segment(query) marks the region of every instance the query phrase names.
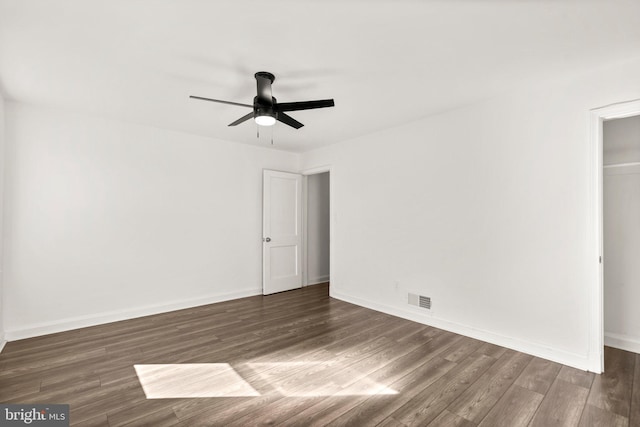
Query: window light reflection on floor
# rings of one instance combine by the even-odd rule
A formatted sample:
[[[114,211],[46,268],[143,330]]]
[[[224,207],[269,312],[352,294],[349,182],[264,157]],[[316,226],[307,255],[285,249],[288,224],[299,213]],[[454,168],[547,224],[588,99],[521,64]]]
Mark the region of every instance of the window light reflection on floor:
[[[354,372],[350,374],[334,369],[330,363],[314,362],[282,362],[278,363],[249,363],[245,365],[243,371],[253,372],[246,380],[229,363],[167,364],[141,364],[134,367],[147,399],[181,398],[234,397],[256,397],[262,394],[250,384],[252,378],[255,383],[269,384],[265,393],[274,393],[288,397],[395,395],[397,391]],[[313,373],[321,374],[314,379]]]
[[[398,394],[397,391],[369,379],[365,376],[353,371],[351,373],[334,368],[330,362],[280,362],[276,363],[248,363],[247,366],[253,370],[281,395],[291,397],[342,396],[391,395]],[[314,373],[319,373],[317,378],[312,377]]]
[[[137,375],[145,393],[147,399],[178,398],[234,397],[243,397],[260,396],[260,394],[237,374],[235,370],[227,363],[205,363],[201,364],[156,364],[134,365]]]

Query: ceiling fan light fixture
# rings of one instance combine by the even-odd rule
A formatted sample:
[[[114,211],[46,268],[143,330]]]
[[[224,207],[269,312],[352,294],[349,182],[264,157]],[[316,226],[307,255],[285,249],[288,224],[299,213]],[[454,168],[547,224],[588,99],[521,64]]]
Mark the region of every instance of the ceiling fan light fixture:
[[[261,126],[271,126],[275,124],[276,122],[276,118],[270,115],[256,115],[254,119],[257,124]]]

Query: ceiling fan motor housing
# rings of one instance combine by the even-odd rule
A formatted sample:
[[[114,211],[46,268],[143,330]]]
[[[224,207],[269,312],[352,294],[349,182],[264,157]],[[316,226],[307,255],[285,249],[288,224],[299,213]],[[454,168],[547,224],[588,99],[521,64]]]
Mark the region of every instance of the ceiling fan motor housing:
[[[275,79],[275,77],[273,73],[262,71],[258,71],[260,72],[255,73],[254,77],[257,79],[258,78],[264,78],[269,79],[271,83],[273,83]]]
[[[254,118],[260,116],[269,116],[273,117],[277,119],[277,113],[273,107],[276,103],[276,99],[277,98],[273,97],[273,105],[264,105],[259,102],[258,97],[254,97]]]

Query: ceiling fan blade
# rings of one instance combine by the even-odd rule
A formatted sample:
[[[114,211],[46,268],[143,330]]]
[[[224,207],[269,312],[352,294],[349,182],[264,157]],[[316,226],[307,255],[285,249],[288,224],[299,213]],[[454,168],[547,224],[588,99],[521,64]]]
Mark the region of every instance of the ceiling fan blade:
[[[321,100],[298,102],[278,103],[273,107],[278,111],[292,111],[314,109],[320,108],[331,107],[335,106],[334,99],[327,99],[325,100]]]
[[[272,73],[264,72],[257,72],[255,76],[257,83],[257,99],[260,104],[269,106],[273,105],[273,102],[271,85],[275,78]]]
[[[298,129],[304,126],[304,125],[285,113],[279,112],[277,115],[277,120],[292,127],[296,129]]]
[[[195,99],[208,101],[226,104],[240,106],[253,108],[253,105],[239,103],[214,99],[196,96],[190,96],[190,98]]]
[[[254,117],[254,113],[252,112],[251,112],[228,125],[229,126],[235,126]]]

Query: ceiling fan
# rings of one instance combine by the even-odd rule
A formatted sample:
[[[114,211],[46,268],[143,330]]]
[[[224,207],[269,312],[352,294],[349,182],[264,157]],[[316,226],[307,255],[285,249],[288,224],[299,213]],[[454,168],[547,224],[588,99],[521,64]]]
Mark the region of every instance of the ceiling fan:
[[[190,98],[232,105],[253,108],[252,112],[229,124],[229,126],[234,126],[253,118],[258,125],[265,126],[270,126],[279,121],[292,127],[298,129],[305,126],[284,112],[331,107],[335,106],[334,99],[331,99],[297,102],[277,103],[276,98],[272,96],[271,86],[275,79],[275,77],[272,73],[261,71],[254,74],[257,82],[257,95],[254,99],[252,105],[208,98],[196,96],[190,96]]]

